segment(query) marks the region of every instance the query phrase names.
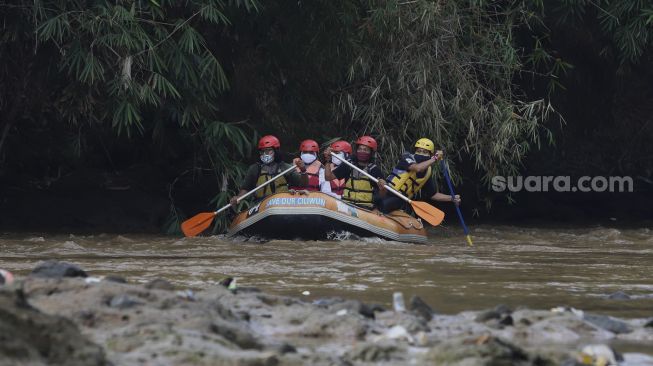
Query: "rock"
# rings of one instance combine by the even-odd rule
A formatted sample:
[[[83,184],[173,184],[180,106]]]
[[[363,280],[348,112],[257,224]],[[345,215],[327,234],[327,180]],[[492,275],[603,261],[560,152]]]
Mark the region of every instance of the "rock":
[[[88,277],[87,273],[76,265],[66,262],[61,262],[52,260],[48,260],[38,265],[29,275],[35,277],[50,278],[79,277]]]
[[[375,313],[378,312],[382,312],[387,311],[387,309],[381,305],[377,304],[369,304],[361,303],[361,305],[359,309],[359,313],[367,318],[375,319]]]
[[[398,345],[391,343],[380,344],[364,343],[355,346],[352,350],[348,351],[345,357],[353,361],[366,362],[371,363],[388,362],[393,360],[393,355],[402,349]]]
[[[332,298],[321,298],[313,301],[313,304],[323,308],[327,308],[332,312],[336,313],[344,309],[351,313],[358,313],[367,318],[374,319],[375,317],[375,312],[380,311],[385,311],[386,309],[380,305],[376,304],[366,304],[357,300],[345,300],[338,297]]]
[[[499,325],[508,326],[512,326],[514,325],[514,321],[511,315],[507,315],[503,314],[501,319],[499,319],[498,323]]]
[[[627,300],[631,299],[631,297],[622,291],[616,291],[618,292],[613,293],[608,296],[608,299],[619,300]]]
[[[493,336],[485,335],[474,338],[458,338],[441,343],[430,349],[427,353],[423,355],[424,359],[421,364],[444,365],[549,365],[554,363],[536,354],[530,354],[521,348],[505,340]]]
[[[106,281],[110,282],[126,284],[127,282],[127,281],[124,277],[118,276],[107,276],[103,279]]]
[[[72,321],[59,316],[44,314],[33,308],[26,302],[21,291],[10,291],[0,290],[0,365],[37,365],[106,366],[110,365],[105,356],[103,348],[91,342],[84,337]]]
[[[190,301],[196,301],[197,299],[194,292],[192,290],[188,289],[187,289],[183,291],[178,291],[175,293],[178,298]]]
[[[122,295],[117,295],[113,297],[109,300],[108,304],[110,307],[124,309],[133,307],[138,305],[142,305],[142,303],[133,299],[129,296],[124,294],[120,294]]]
[[[475,321],[478,322],[485,323],[492,328],[496,328],[500,329],[506,326],[510,326],[514,325],[514,321],[511,315],[512,311],[510,308],[505,305],[497,305],[494,309],[488,310],[481,312],[476,316]]]
[[[432,319],[434,312],[432,308],[427,304],[418,296],[415,295],[411,297],[408,305],[408,309],[428,322]]]
[[[293,353],[297,353],[297,349],[293,346],[287,343],[283,343],[278,349],[279,353],[282,354]]]
[[[628,333],[632,332],[632,328],[626,323],[608,316],[589,314],[585,313],[582,319],[587,322],[603,329],[607,330],[616,334]]]
[[[492,319],[500,319],[501,316],[502,315],[494,310],[487,310],[481,312],[475,317],[475,321],[478,322],[485,322]]]
[[[653,327],[653,318],[650,319],[645,323],[643,327]]]
[[[260,293],[262,292],[259,288],[255,287],[243,286],[244,287],[239,286],[238,287],[234,289],[230,289],[231,292],[235,294],[252,293]]]
[[[420,331],[429,331],[428,323],[421,317],[407,312],[397,312],[388,311],[376,313],[375,319],[376,324],[389,328],[399,325],[406,329],[410,334],[414,334]]]
[[[326,308],[335,304],[344,302],[345,300],[341,298],[337,297],[333,297],[331,298],[320,298],[313,301],[313,304],[317,306]]]
[[[263,348],[263,347],[247,329],[240,329],[237,325],[229,323],[223,320],[219,319],[212,323],[209,327],[211,331],[222,336],[227,340],[233,343],[242,349],[254,349],[259,350]]]
[[[504,315],[508,314],[512,314],[512,309],[506,305],[504,304],[500,304],[495,307],[494,311],[498,312],[500,314]]]
[[[145,284],[144,288],[149,289],[166,290],[171,291],[175,289],[173,285],[167,280],[159,278],[156,278]]]

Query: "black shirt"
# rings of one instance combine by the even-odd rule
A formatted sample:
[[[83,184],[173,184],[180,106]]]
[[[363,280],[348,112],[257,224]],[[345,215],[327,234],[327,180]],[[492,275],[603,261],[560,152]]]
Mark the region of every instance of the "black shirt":
[[[342,179],[349,178],[351,174],[352,170],[347,164],[342,163],[339,166],[332,170],[332,172],[338,179]],[[381,170],[378,166],[374,165],[368,172],[369,174],[377,179],[381,179],[385,180],[385,176],[383,174]],[[372,184],[374,192],[375,194],[378,190],[378,186],[376,184]],[[354,164],[358,164],[354,161],[350,160]]]
[[[342,164],[332,170],[332,173],[339,179],[349,178],[351,174],[352,168],[345,164]],[[376,178],[386,180],[380,168],[376,165],[373,167],[368,172],[370,175]],[[355,164],[355,162],[351,162]]]

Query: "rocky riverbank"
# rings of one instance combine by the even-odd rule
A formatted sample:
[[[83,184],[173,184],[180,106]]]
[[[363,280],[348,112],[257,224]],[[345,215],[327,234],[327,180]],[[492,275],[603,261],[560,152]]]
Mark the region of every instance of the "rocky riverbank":
[[[164,280],[156,280],[146,284],[131,284],[125,279],[114,277],[99,278],[90,276],[80,268],[65,263],[47,262],[37,267],[30,275],[0,287],[0,364],[37,365],[351,365],[383,364],[476,365],[556,365],[607,364],[636,365],[653,364],[653,356],[628,350],[646,350],[646,345],[653,344],[653,319],[618,319],[564,307],[548,310],[512,309],[502,306],[483,311],[469,311],[454,315],[440,315],[417,297],[412,297],[403,310],[400,298],[396,303],[397,309],[385,309],[381,306],[336,298],[319,299],[309,302],[300,299],[267,294],[253,288],[235,287],[233,283],[196,292],[177,288]]]

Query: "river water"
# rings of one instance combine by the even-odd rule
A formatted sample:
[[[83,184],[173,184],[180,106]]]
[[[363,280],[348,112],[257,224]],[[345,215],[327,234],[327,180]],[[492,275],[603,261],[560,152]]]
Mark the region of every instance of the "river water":
[[[456,313],[463,310],[479,310],[501,304],[542,309],[563,305],[628,318],[653,316],[653,232],[650,228],[628,229],[602,228],[528,228],[505,226],[480,226],[473,229],[474,247],[467,246],[460,230],[449,227],[431,229],[429,245],[418,245],[378,240],[345,238],[339,241],[262,241],[244,238],[204,237],[187,239],[169,236],[100,234],[87,236],[7,233],[0,235],[0,267],[18,274],[27,274],[39,262],[50,259],[64,260],[77,264],[94,276],[109,275],[123,276],[131,282],[145,282],[158,277],[167,279],[179,286],[197,289],[215,285],[226,276],[236,277],[239,286],[254,286],[268,292],[301,297],[309,301],[322,297],[335,296],[390,305],[393,291],[402,291],[407,301],[412,294],[418,295],[437,311],[443,313]],[[631,300],[610,300],[607,296],[620,290],[631,296]]]

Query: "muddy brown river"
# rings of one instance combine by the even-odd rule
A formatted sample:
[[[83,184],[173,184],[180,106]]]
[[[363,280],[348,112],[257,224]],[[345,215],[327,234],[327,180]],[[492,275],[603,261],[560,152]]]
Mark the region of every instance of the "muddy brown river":
[[[255,286],[272,293],[296,296],[309,300],[331,295],[390,305],[393,291],[402,291],[407,300],[413,294],[419,295],[437,311],[447,313],[488,308],[499,304],[544,309],[562,305],[628,318],[653,316],[653,232],[652,228],[622,229],[596,227],[563,229],[498,226],[479,226],[472,229],[475,247],[468,247],[460,230],[451,227],[432,229],[428,246],[369,239],[360,240],[343,235],[339,241],[262,241],[243,237],[229,238],[218,236],[187,239],[167,236],[102,234],[81,236],[34,233],[5,233],[0,236],[0,267],[19,274],[26,274],[39,262],[49,259],[64,260],[78,264],[92,275],[118,275],[137,282],[145,282],[157,277],[166,278],[179,286],[197,289],[217,284],[220,279],[229,276],[236,277],[239,286]],[[607,299],[615,291],[623,291],[632,298],[626,300]]]

